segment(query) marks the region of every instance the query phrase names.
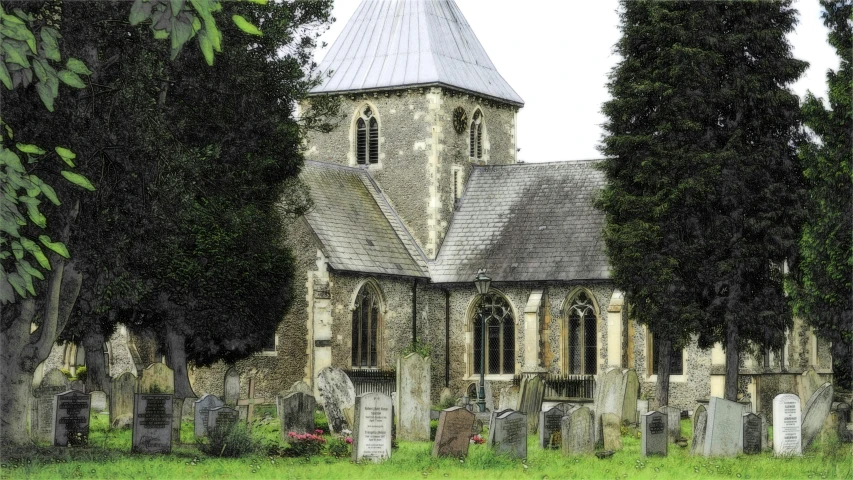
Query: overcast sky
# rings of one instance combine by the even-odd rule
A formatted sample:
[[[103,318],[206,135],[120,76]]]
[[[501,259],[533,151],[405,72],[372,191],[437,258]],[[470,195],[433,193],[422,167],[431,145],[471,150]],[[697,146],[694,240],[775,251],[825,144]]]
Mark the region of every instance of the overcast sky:
[[[577,1],[553,0],[455,0],[499,72],[525,101],[518,118],[518,134],[519,160],[534,162],[601,158],[597,148],[603,132],[599,125],[604,122],[600,107],[609,97],[606,88],[607,76],[619,57],[612,51],[619,37],[617,7],[617,0]],[[810,66],[803,78],[792,87],[801,98],[807,89],[822,97],[826,96],[825,74],[828,69],[837,69],[839,60],[834,51],[827,43],[827,31],[820,17],[821,10],[818,0],[799,0],[794,3],[800,14],[800,22],[790,39],[795,57],[809,62]],[[320,38],[331,46],[362,0],[335,0],[333,14],[338,21]],[[328,51],[328,47],[315,52],[318,63]]]

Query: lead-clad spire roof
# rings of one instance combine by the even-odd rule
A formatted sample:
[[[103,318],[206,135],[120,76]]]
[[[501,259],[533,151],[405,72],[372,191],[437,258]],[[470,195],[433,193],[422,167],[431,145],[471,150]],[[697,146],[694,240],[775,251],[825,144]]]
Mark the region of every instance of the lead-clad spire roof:
[[[402,87],[441,85],[485,96],[519,106],[524,102],[497,71],[470,26],[453,0],[364,0],[332,46],[319,67],[322,72],[334,72],[322,84],[311,90],[312,94],[386,89]]]

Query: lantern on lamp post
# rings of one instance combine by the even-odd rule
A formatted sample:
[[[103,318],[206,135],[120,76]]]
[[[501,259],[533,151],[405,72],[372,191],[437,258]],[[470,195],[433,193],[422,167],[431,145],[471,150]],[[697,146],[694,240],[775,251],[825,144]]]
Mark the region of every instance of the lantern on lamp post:
[[[484,379],[486,367],[486,329],[485,316],[481,315],[481,367],[479,388],[477,404],[480,412],[486,412],[486,405],[484,383]],[[479,269],[477,276],[474,280],[476,288],[481,297],[481,302],[483,296],[487,294],[490,288],[491,278],[486,275],[484,269]]]

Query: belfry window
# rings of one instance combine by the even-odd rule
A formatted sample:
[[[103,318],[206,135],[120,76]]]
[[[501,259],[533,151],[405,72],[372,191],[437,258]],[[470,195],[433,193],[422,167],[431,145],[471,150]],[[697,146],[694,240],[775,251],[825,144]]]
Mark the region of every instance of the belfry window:
[[[379,153],[379,142],[378,123],[370,106],[365,106],[360,115],[356,121],[356,160],[358,164],[374,164],[378,163]]]
[[[515,374],[515,320],[509,303],[502,296],[494,294],[487,294],[480,297],[476,310],[472,319],[474,347],[473,351],[474,363],[474,373],[480,374],[482,366],[483,334],[483,326],[485,323],[486,333],[486,343],[485,362],[488,367],[486,371],[487,374]]]
[[[568,372],[572,374],[596,374],[597,366],[597,319],[592,302],[586,292],[580,292],[571,302],[568,314],[568,335],[567,342]]]
[[[469,155],[471,158],[482,159],[482,115],[479,109],[474,112],[470,126],[469,141]]]
[[[380,297],[374,286],[368,283],[361,288],[356,298],[355,307],[353,311],[352,322],[352,367],[371,368],[378,368],[378,352],[380,313]]]

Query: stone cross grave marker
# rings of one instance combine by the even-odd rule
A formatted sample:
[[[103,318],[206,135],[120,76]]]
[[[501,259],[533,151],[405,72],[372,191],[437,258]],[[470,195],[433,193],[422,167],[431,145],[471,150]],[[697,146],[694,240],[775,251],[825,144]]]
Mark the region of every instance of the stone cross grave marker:
[[[587,407],[576,406],[570,409],[561,420],[562,452],[563,455],[578,455],[591,454],[594,452],[593,417],[591,410]]]
[[[539,414],[541,410],[544,397],[545,386],[544,381],[540,375],[534,375],[529,377],[525,377],[522,381],[518,412],[525,413],[528,423],[528,431],[536,433],[538,429],[539,419]]]
[[[602,416],[602,423],[604,446],[604,450],[620,451],[623,447],[621,436],[621,419],[617,414],[611,413],[604,413]]]
[[[91,409],[93,412],[98,413],[106,412],[108,408],[108,397],[106,393],[102,391],[94,391],[90,393]]]
[[[218,430],[226,432],[239,422],[239,414],[238,410],[225,406],[212,408],[208,411],[208,435]]]
[[[137,390],[137,377],[128,371],[119,376],[111,379],[110,396],[109,398],[110,404],[109,410],[111,427],[116,428],[122,423],[129,426],[132,420],[134,404],[134,395]]]
[[[293,392],[286,396],[277,398],[277,407],[280,414],[279,418],[281,435],[283,442],[288,443],[290,438],[288,435],[290,432],[299,433],[313,433],[315,429],[314,414],[316,406],[316,401],[314,396],[300,392]]]
[[[691,453],[694,455],[704,455],[704,447],[705,435],[707,424],[707,411],[705,405],[699,405],[694,412],[693,419],[692,418],[693,433],[691,441]]]
[[[431,366],[429,358],[425,358],[417,353],[412,353],[402,358],[398,359],[396,377],[396,401],[395,405],[397,425],[396,435],[399,439],[411,441],[430,441],[430,398]]]
[[[433,456],[466,457],[468,451],[475,415],[463,407],[458,406],[442,410],[440,413],[436,435],[432,453]]]
[[[323,402],[323,406],[328,422],[331,433],[339,433],[345,429],[351,429],[353,420],[352,415],[355,399],[355,389],[350,379],[341,369],[333,367],[326,367],[318,373],[318,388]]]
[[[743,432],[742,423],[743,406],[736,402],[729,401],[716,397],[711,397],[707,410],[708,416],[704,448],[705,457],[714,456],[734,456],[742,452],[743,448],[742,437]]]
[[[206,394],[194,402],[194,434],[196,438],[206,437],[208,435],[209,415],[209,411],[213,408],[221,407],[225,405],[225,403],[215,395]]]
[[[663,406],[658,410],[662,413],[666,414],[668,417],[668,431],[669,441],[676,444],[681,438],[681,433],[680,420],[681,412],[680,408],[675,407]]]
[[[246,407],[246,419],[248,428],[251,429],[254,413],[254,406],[256,405],[275,404],[275,399],[257,398],[254,397],[255,383],[254,378],[249,378],[249,385],[248,398],[244,399],[240,399],[236,402],[238,407],[242,406]]]
[[[603,442],[603,433],[601,417],[605,413],[613,413],[622,418],[622,408],[625,402],[625,394],[627,377],[620,368],[612,368],[598,378],[596,382],[596,387],[594,397],[594,405],[593,410],[595,423],[594,427],[595,443]]]
[[[744,413],[742,415],[743,425],[742,423],[743,451],[744,454],[757,454],[761,453],[761,418],[757,415],[753,413]]]
[[[506,454],[519,458],[527,458],[527,453],[528,415],[515,411],[502,414],[494,419],[494,431],[490,433],[488,443],[495,453],[502,454]]]
[[[138,382],[138,386],[137,393],[153,393],[174,394],[174,371],[163,363],[153,363],[143,370],[140,378]]]
[[[90,398],[87,394],[71,390],[54,396],[54,408],[55,416],[53,424],[52,440],[53,446],[82,445],[88,443],[90,408]]]
[[[231,367],[227,371],[224,378],[224,388],[223,390],[224,394],[222,399],[225,403],[227,405],[235,406],[240,397],[240,375],[235,368]]]
[[[800,399],[795,395],[791,394],[780,394],[773,398],[773,411],[772,415],[773,433],[773,444],[774,454],[779,456],[802,455],[802,447],[801,424],[802,420]]]
[[[51,369],[44,375],[38,388],[34,389],[33,393],[34,399],[31,406],[31,433],[35,440],[45,442],[53,442],[52,432],[54,419],[55,396],[70,389],[70,383],[65,375],[57,369]]]
[[[667,456],[668,450],[668,415],[661,412],[654,411],[641,415],[641,456],[647,456],[658,455]]]
[[[560,403],[545,411],[539,413],[540,418],[539,423],[539,444],[540,448],[560,449],[562,443],[561,438],[561,421],[563,416],[571,409],[571,405],[564,403]]]
[[[391,457],[392,430],[393,416],[392,408],[393,404],[390,396],[380,393],[367,393],[356,397],[355,404],[352,457],[353,461],[359,461],[363,459],[368,459],[374,461],[380,461]]]
[[[802,417],[802,450],[807,449],[823,428],[826,418],[830,411],[833,397],[833,386],[829,383],[825,383],[819,388],[818,388],[807,402]]]
[[[625,374],[625,387],[624,400],[622,408],[622,421],[635,425],[639,423],[638,410],[638,398],[640,386],[637,374],[634,369],[629,369]]]
[[[169,453],[171,449],[171,429],[173,417],[173,394],[158,394],[136,393],[134,404],[132,442],[132,452],[139,453]]]

